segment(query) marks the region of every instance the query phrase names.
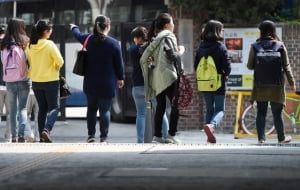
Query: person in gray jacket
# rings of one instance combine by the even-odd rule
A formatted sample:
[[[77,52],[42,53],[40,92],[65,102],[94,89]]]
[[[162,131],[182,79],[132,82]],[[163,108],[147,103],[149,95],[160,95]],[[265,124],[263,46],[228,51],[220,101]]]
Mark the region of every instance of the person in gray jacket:
[[[157,103],[155,115],[154,120],[155,129],[153,141],[161,143],[173,143],[177,144],[181,141],[175,138],[177,130],[177,126],[179,115],[178,110],[176,106],[172,105],[170,117],[170,122],[169,129],[167,138],[162,138],[162,121],[164,114],[166,110],[166,98],[167,96],[171,103],[177,91],[177,80],[178,78],[176,68],[173,60],[169,58],[165,51],[166,43],[167,39],[173,47],[171,48],[175,50],[175,56],[179,57],[183,54],[184,50],[184,46],[177,46],[177,41],[175,36],[173,32],[174,28],[173,20],[171,16],[167,13],[161,13],[152,23],[148,33],[148,40],[154,39],[145,50],[140,60],[141,65],[144,77],[145,89],[146,100],[148,101],[152,98],[156,97]]]

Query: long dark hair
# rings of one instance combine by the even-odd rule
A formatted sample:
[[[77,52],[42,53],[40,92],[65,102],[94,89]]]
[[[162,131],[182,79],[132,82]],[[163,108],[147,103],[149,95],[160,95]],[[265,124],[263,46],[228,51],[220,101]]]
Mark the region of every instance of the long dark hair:
[[[165,26],[167,24],[171,23],[172,17],[170,14],[166,13],[160,13],[152,22],[148,32],[148,40],[151,41],[152,41],[153,37],[155,37],[156,36],[158,31],[162,30]]]
[[[105,40],[105,36],[104,32],[106,28],[110,25],[111,22],[109,18],[103,15],[99,15],[95,20],[95,22],[93,32],[95,36],[95,41],[96,43],[100,43]]]
[[[220,21],[214,20],[209,20],[205,26],[204,31],[201,33],[200,38],[201,40],[210,41],[223,41],[222,33],[223,25]]]
[[[40,20],[32,27],[30,41],[30,43],[29,47],[32,44],[37,44],[39,39],[41,39],[43,36],[44,31],[48,31],[52,29],[52,25],[50,21],[51,20],[46,19],[42,19]]]
[[[1,50],[5,49],[3,48],[8,48],[12,45],[16,45],[22,47],[24,50],[27,45],[29,41],[29,39],[27,35],[26,36],[25,25],[24,20],[23,20],[19,18],[13,18],[9,20],[5,34],[5,35],[1,43]]]
[[[260,31],[260,39],[259,37],[258,41],[264,39],[262,38],[266,38],[270,37],[274,39],[279,41],[280,40],[276,33],[276,28],[275,23],[269,20],[266,20],[261,23],[260,23],[258,27]]]

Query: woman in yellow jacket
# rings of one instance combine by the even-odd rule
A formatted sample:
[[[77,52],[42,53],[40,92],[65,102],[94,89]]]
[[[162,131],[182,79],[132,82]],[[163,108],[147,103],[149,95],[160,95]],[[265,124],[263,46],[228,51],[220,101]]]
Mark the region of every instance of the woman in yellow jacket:
[[[59,50],[56,45],[52,41],[48,40],[52,32],[52,26],[48,20],[40,20],[33,27],[31,32],[30,43],[27,51],[28,55],[29,69],[28,76],[32,81],[32,87],[38,103],[39,108],[38,117],[38,125],[40,137],[40,142],[52,142],[50,137],[50,133],[53,127],[58,115],[59,109],[59,72],[64,62]]]

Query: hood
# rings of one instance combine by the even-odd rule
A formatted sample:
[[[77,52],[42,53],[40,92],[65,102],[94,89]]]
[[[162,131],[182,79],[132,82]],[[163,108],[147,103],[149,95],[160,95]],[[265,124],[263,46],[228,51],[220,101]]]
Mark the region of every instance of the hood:
[[[49,41],[45,39],[39,39],[37,44],[31,44],[29,48],[30,50],[35,51],[39,51],[43,49],[47,46],[49,45]]]
[[[214,41],[202,41],[199,46],[198,51],[201,51],[203,55],[210,55],[215,54],[213,53],[217,51],[216,50],[221,44],[220,42]]]

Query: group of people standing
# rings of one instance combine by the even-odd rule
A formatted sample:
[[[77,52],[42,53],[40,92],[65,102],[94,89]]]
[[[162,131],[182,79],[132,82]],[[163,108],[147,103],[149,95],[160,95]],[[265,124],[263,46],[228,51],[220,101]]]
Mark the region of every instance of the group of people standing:
[[[10,134],[12,143],[21,143],[25,142],[24,132],[27,121],[27,106],[30,90],[32,89],[38,104],[39,109],[37,118],[38,122],[39,140],[41,142],[52,142],[50,134],[58,115],[60,102],[59,97],[59,77],[60,69],[64,62],[60,52],[56,45],[49,39],[52,32],[52,24],[47,20],[39,20],[33,27],[29,38],[26,34],[24,20],[17,18],[13,18],[8,21],[7,28],[4,37],[1,41],[0,47],[1,51],[2,68],[2,78],[4,81],[6,86],[8,102],[7,109],[9,110],[8,121],[11,129]],[[10,71],[15,73],[9,76],[8,77]],[[9,65],[12,61],[13,66]],[[4,52],[8,52],[7,56]]]
[[[174,27],[172,18],[168,13],[163,13],[154,19],[148,32],[145,28],[140,26],[133,29],[132,34],[134,45],[130,50],[132,63],[134,68],[133,77],[133,88],[132,93],[135,101],[137,112],[136,129],[137,127],[137,142],[142,143],[144,139],[146,107],[148,101],[156,100],[157,103],[154,118],[154,133],[153,142],[162,143],[180,143],[179,139],[175,138],[179,114],[177,107],[171,104],[178,88],[178,78],[175,65],[174,60],[180,61],[180,57],[184,52],[184,47],[177,45],[177,40],[173,33]],[[194,69],[196,70],[200,60],[203,56],[211,56],[216,64],[217,71],[221,76],[221,87],[215,91],[202,91],[206,109],[205,124],[202,128],[207,136],[207,143],[216,143],[215,130],[219,125],[224,115],[225,107],[226,87],[231,71],[231,61],[226,46],[222,41],[224,40],[223,31],[223,24],[216,20],[210,20],[206,24],[200,36],[201,41],[196,51],[194,62]],[[274,119],[274,124],[277,131],[279,143],[288,143],[292,140],[290,136],[285,136],[282,114],[283,109],[285,105],[285,85],[283,81],[280,85],[269,87],[258,87],[254,82],[253,92],[251,98],[251,103],[257,103],[258,113],[257,111],[256,124],[259,144],[265,143],[265,121],[268,103],[270,102],[272,112]],[[251,46],[249,56],[247,67],[251,70],[255,70],[255,49],[252,47],[257,43],[275,43],[280,40],[276,34],[276,29],[275,25],[272,21],[266,20],[259,25],[260,35],[256,42]],[[281,55],[282,69],[286,76],[292,91],[296,90],[294,78],[291,69],[284,44],[282,44],[279,49]],[[171,105],[170,121],[168,135],[162,135],[163,118],[166,113],[166,100],[167,96]],[[165,48],[167,40],[171,41],[167,44],[172,44],[172,56],[168,55]],[[139,88],[139,94],[136,92]]]
[[[142,26],[135,27],[131,32],[134,44],[130,49],[131,61],[133,65],[133,86],[132,93],[136,106],[137,114],[136,123],[138,143],[144,143],[144,138],[147,109],[149,102],[156,105],[154,117],[154,133],[153,142],[160,143],[172,143],[177,144],[181,142],[176,137],[177,127],[179,116],[179,110],[172,102],[178,90],[178,75],[176,63],[181,64],[181,57],[185,51],[185,47],[178,45],[174,30],[174,23],[171,15],[167,13],[161,13],[153,20],[149,30]],[[16,45],[22,48],[28,62],[28,69],[22,80],[6,82],[8,97],[9,121],[11,125],[12,142],[24,142],[24,129],[27,118],[26,105],[30,88],[32,88],[39,106],[38,123],[40,142],[52,142],[50,135],[59,111],[59,73],[64,61],[56,45],[49,38],[52,32],[52,26],[48,20],[40,20],[33,26],[30,38],[26,36],[24,21],[14,18],[9,21],[7,30],[0,46],[2,51]],[[122,88],[124,84],[124,67],[120,45],[118,41],[108,35],[111,22],[109,18],[100,14],[95,20],[92,34],[80,32],[79,27],[73,24],[69,25],[75,38],[82,44],[87,40],[87,60],[83,82],[83,90],[87,98],[87,126],[88,134],[87,143],[96,142],[96,133],[97,114],[99,110],[100,142],[107,143],[110,121],[110,111],[112,104],[112,99],[116,94],[118,88]],[[206,107],[205,125],[203,127],[208,143],[216,143],[215,130],[219,125],[224,115],[225,107],[226,84],[231,71],[231,63],[226,47],[223,42],[223,24],[215,20],[209,20],[200,36],[201,40],[195,56],[194,65],[195,71],[201,57],[210,55],[214,59],[218,73],[221,74],[222,86],[214,92],[202,92]],[[284,136],[284,129],[282,119],[282,110],[284,106],[285,87],[284,83],[279,86],[271,88],[256,87],[254,83],[252,102],[257,102],[258,108],[257,121],[256,121],[259,143],[265,143],[264,130],[265,126],[266,108],[270,101],[278,136],[279,143],[289,143],[292,138]],[[256,43],[270,42],[279,40],[276,34],[274,22],[265,21],[260,24],[260,36]],[[286,48],[283,44],[281,48],[284,69],[292,90],[296,91],[295,83],[288,60]],[[247,68],[255,70],[255,50],[251,47]],[[171,111],[167,115],[168,105]]]

